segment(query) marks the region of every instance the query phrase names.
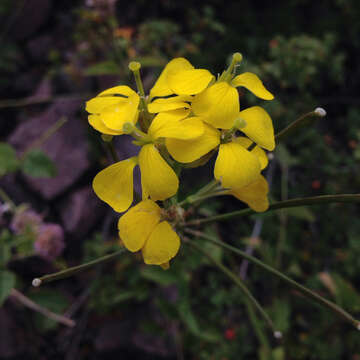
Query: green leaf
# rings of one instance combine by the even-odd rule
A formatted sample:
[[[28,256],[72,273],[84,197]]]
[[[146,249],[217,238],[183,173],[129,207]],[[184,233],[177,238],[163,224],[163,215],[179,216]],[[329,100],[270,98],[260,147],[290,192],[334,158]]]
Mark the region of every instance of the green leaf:
[[[163,286],[167,286],[177,282],[178,278],[175,273],[171,272],[171,270],[164,270],[159,266],[147,266],[142,269],[141,274],[144,278],[155,282]]]
[[[56,168],[54,163],[44,152],[40,150],[36,149],[29,151],[26,155],[22,164],[22,169],[24,173],[32,177],[54,177],[56,174]]]
[[[15,274],[6,270],[1,270],[0,273],[0,307],[7,298],[10,294],[11,290],[15,287],[16,278]]]
[[[115,61],[109,60],[107,61],[103,61],[88,67],[85,71],[86,76],[87,75],[114,75],[119,74],[119,65],[114,62]]]
[[[285,211],[288,215],[296,218],[301,220],[305,220],[310,222],[314,222],[316,219],[314,215],[311,210],[307,207],[295,207],[286,209],[282,210]]]
[[[60,314],[64,312],[69,305],[69,302],[65,296],[57,290],[47,289],[36,289],[36,292],[29,295],[29,298],[41,306],[46,308],[52,312]],[[35,323],[39,329],[43,331],[47,331],[55,328],[58,324],[58,323],[40,314],[34,314],[35,318]]]
[[[13,172],[17,170],[19,165],[19,162],[17,158],[16,153],[14,149],[11,145],[4,143],[0,143],[0,176],[2,176],[8,173]]]

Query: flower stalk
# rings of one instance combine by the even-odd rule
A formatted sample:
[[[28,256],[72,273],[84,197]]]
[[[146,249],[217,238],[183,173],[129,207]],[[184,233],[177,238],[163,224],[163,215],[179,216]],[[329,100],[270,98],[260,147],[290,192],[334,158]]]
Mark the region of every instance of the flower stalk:
[[[303,198],[299,198],[276,202],[270,205],[267,211],[264,212],[269,212],[275,210],[294,207],[325,204],[332,203],[355,203],[360,202],[360,194],[339,194],[337,195],[323,195],[311,197]],[[187,226],[197,226],[212,222],[219,221],[225,221],[230,220],[234,218],[248,215],[257,214],[253,209],[248,208],[245,209],[223,214],[201,219],[197,219],[187,222]]]
[[[234,247],[216,239],[209,235],[205,234],[201,232],[186,228],[184,232],[200,238],[213,243],[214,244],[234,253],[242,257],[252,263],[260,267],[278,277],[297,289],[304,295],[330,310],[360,330],[360,321],[356,319],[350,314],[340,307],[334,303],[328,300],[321,296],[287,276],[281,272],[264,263],[260,260]]]

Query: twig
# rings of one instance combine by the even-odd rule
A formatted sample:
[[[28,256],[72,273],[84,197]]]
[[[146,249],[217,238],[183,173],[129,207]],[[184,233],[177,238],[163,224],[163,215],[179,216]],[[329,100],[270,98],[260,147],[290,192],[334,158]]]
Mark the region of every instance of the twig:
[[[55,313],[42,306],[41,306],[34,302],[23,294],[17,290],[13,288],[11,291],[10,296],[25,306],[37,312],[50,319],[62,324],[70,327],[74,327],[76,324],[73,320],[64,316]]]

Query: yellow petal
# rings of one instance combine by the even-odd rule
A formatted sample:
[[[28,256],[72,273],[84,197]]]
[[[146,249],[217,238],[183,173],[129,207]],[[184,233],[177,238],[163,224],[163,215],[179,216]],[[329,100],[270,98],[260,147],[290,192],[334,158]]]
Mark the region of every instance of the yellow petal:
[[[242,146],[232,141],[231,143],[221,144],[219,149],[219,153],[215,164],[214,175],[217,180],[221,181],[223,188],[240,188],[254,182],[260,174],[261,169],[259,160],[255,155],[247,150]]]
[[[207,70],[203,69],[192,69],[188,70],[183,70],[176,72],[169,72],[167,76],[168,85],[174,93],[179,94],[194,95],[199,93],[203,91],[209,84],[213,80],[214,76]]]
[[[100,114],[106,108],[113,106],[127,102],[127,98],[118,97],[114,97],[108,96],[110,97],[97,97],[93,98],[86,102],[86,110],[88,113],[95,114]]]
[[[241,131],[245,133],[248,137],[260,146],[270,151],[272,151],[275,147],[274,129],[272,121],[268,113],[262,108],[258,106],[254,106],[244,110],[239,113],[239,117],[245,120],[247,124]]]
[[[139,154],[139,163],[141,174],[141,179],[142,187],[145,188],[144,192],[149,195],[151,199],[155,201],[160,200],[164,200],[176,194],[179,185],[179,181],[174,171],[161,156],[156,148],[153,144],[148,144],[143,146]]]
[[[198,159],[219,145],[220,141],[220,132],[216,129],[211,126],[204,123],[204,131],[203,135],[195,139],[191,140],[166,139],[165,143],[168,150],[172,157],[177,161],[184,163],[189,163],[194,161]]]
[[[97,95],[99,98],[99,96],[120,95],[128,97],[133,96],[137,93],[128,86],[124,85],[119,85],[121,86],[116,86],[108,89],[102,92]]]
[[[131,251],[135,252],[141,249],[157,225],[160,221],[161,211],[160,207],[154,202],[150,200],[142,201],[128,210],[125,214],[120,217],[118,224],[119,235],[126,248]]]
[[[88,116],[88,118],[89,124],[96,130],[102,133],[102,134],[113,135],[120,135],[124,133],[122,131],[118,131],[107,128],[101,119],[101,116],[98,114],[92,114]]]
[[[108,89],[104,91],[97,95],[97,97],[90,99],[86,104],[86,111],[93,114],[98,114],[102,112],[106,108],[118,104],[124,103],[128,101],[128,97],[133,96],[138,96],[130,87],[126,86],[117,86]],[[112,95],[122,95],[120,96],[110,96]]]
[[[266,180],[262,175],[256,181],[244,187],[237,189],[231,189],[230,193],[237,198],[245,203],[256,212],[262,212],[267,210],[269,206],[269,202],[267,196],[269,189],[268,184]]]
[[[193,67],[187,59],[183,58],[175,58],[167,64],[157,80],[154,86],[150,91],[150,99],[156,97],[167,96],[173,94],[173,92],[168,85],[167,79],[168,73],[175,73],[179,71],[193,69]]]
[[[252,153],[258,157],[260,163],[261,169],[262,170],[267,167],[268,163],[268,158],[264,150],[262,150],[259,146],[255,146],[251,151],[251,153]],[[249,139],[245,137],[238,137],[233,140],[233,141],[241,145],[247,149],[254,142]]]
[[[108,107],[102,110],[104,111],[100,113],[101,119],[108,128],[115,130],[121,131],[123,127],[124,123],[129,122],[136,123],[137,119],[138,112],[138,108],[140,97],[136,94],[129,97],[126,102]]]
[[[239,115],[239,98],[237,90],[226,82],[220,82],[211,86],[201,93],[196,96],[195,97],[192,103],[192,108],[195,115],[203,117],[203,121],[208,123],[217,128],[225,129],[229,129],[233,126],[235,118]]]
[[[180,245],[180,238],[172,228],[168,222],[164,221],[158,224],[152,232],[150,236],[146,242],[142,250],[143,257],[146,264],[159,265],[163,264],[167,262],[173,258],[177,253],[179,249]]]
[[[268,91],[264,86],[262,82],[258,77],[258,76],[254,74],[249,72],[245,72],[235,77],[232,81],[232,85],[236,87],[242,86],[246,88],[259,98],[266,100],[270,100],[274,99],[274,98],[273,94]]]
[[[137,157],[133,157],[114,164],[104,169],[96,175],[93,181],[93,188],[97,196],[112,207],[116,212],[122,212],[127,210],[133,201],[133,170],[137,162]]]
[[[175,117],[169,117],[166,112],[164,113],[160,113],[154,118],[148,131],[148,133],[154,140],[161,137],[168,138],[173,138],[186,140],[187,139],[192,139],[197,138],[204,133],[204,127],[203,123],[200,118],[196,117],[192,117],[184,119],[175,119]]]
[[[155,113],[179,109],[189,109],[190,107],[189,102],[193,101],[192,100],[192,97],[187,95],[183,95],[179,96],[175,96],[167,98],[159,98],[148,104],[148,109],[150,113]]]

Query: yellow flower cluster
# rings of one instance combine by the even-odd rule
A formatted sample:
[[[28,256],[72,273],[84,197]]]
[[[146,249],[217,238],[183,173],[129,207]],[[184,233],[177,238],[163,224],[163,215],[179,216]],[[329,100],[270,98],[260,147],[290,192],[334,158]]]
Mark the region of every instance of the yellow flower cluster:
[[[93,187],[97,195],[117,212],[125,212],[133,203],[133,170],[138,164],[141,173],[142,201],[128,211],[119,219],[119,234],[126,248],[133,252],[142,250],[145,263],[167,266],[169,260],[175,256],[180,246],[179,237],[168,222],[164,220],[163,211],[154,201],[169,199],[177,193],[179,186],[179,179],[171,164],[171,157],[179,164],[198,166],[213,154],[217,153],[214,171],[214,176],[224,190],[223,194],[230,194],[244,202],[255,211],[265,211],[268,207],[268,185],[261,172],[268,164],[267,155],[263,149],[271,151],[275,148],[274,132],[271,118],[263,108],[256,106],[241,110],[237,87],[244,87],[261,99],[272,100],[273,96],[255,74],[247,72],[235,76],[235,65],[242,60],[241,54],[236,53],[230,66],[217,79],[206,69],[195,69],[185,58],[175,58],[167,64],[147,97],[141,96],[127,86],[117,86],[102,92],[86,104],[90,125],[103,134],[110,135],[119,135],[128,134],[134,137],[134,143],[140,147],[138,155],[116,163],[104,169],[94,178]],[[132,63],[131,69],[136,73],[139,67]]]

